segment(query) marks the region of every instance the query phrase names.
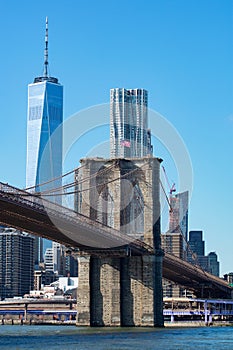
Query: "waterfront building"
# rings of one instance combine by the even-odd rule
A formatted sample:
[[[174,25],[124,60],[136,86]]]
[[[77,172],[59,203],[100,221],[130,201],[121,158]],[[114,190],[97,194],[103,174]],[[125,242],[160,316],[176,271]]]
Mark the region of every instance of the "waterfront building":
[[[110,90],[110,152],[111,158],[127,158],[144,157],[152,154],[151,137],[151,133],[148,127],[148,92],[143,89],[136,89],[114,88]]]
[[[58,276],[54,274],[54,272],[50,270],[48,271],[47,271],[41,266],[39,270],[35,270],[34,273],[34,290],[40,291],[43,286],[45,286],[49,285],[53,282],[57,280]]]
[[[78,277],[72,277],[68,275],[67,277],[59,277],[58,280],[52,283],[51,282],[51,286],[54,286],[56,290],[57,289],[61,290],[63,294],[70,290],[75,289],[78,287]]]
[[[0,230],[0,297],[4,299],[4,298],[18,296],[22,296],[27,293],[32,289],[33,289],[34,279],[33,273],[34,263],[33,249],[34,239],[33,237],[27,234],[21,232],[15,229],[7,228]]]
[[[57,78],[51,77],[48,70],[48,21],[46,18],[45,50],[44,53],[44,71],[42,76],[36,77],[32,83],[28,85],[28,107],[27,130],[27,153],[26,176],[26,187],[33,191],[43,191],[49,188],[60,187],[62,182],[60,177],[62,174],[62,135],[63,107],[63,86],[59,83]],[[36,238],[35,247],[35,265],[43,261],[43,247],[41,238]],[[49,182],[46,186],[40,187],[39,184]],[[57,197],[48,199],[58,201]],[[55,178],[59,178],[54,181],[48,182]],[[55,129],[56,133],[54,134]]]

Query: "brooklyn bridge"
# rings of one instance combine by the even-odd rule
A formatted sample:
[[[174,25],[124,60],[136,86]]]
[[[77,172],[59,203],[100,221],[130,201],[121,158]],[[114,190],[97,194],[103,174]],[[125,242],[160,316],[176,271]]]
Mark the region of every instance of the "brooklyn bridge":
[[[61,243],[79,256],[79,282],[77,304],[78,312],[77,325],[127,325],[150,325],[159,326],[163,325],[162,294],[162,277],[179,285],[193,292],[197,298],[232,298],[232,288],[223,280],[204,271],[197,265],[191,264],[171,254],[165,253],[161,248],[159,210],[158,183],[154,178],[159,178],[159,160],[155,158],[149,158],[140,161],[121,161],[114,165],[110,162],[84,160],[82,165],[85,171],[85,176],[91,178],[94,171],[95,184],[104,191],[103,184],[108,183],[108,191],[112,183],[116,187],[116,179],[120,180],[118,190],[122,191],[122,177],[130,179],[133,188],[139,188],[143,193],[144,236],[126,234],[123,230],[114,228],[98,220],[97,214],[89,215],[85,210],[78,212],[49,200],[45,195],[31,191],[19,189],[8,184],[0,183],[0,220],[1,224],[19,229],[23,231]],[[101,171],[101,177],[96,183],[96,164]],[[93,194],[88,203],[89,208],[93,199]],[[82,191],[88,193],[83,185]],[[107,178],[103,173],[107,169]],[[95,190],[97,196],[101,192]]]

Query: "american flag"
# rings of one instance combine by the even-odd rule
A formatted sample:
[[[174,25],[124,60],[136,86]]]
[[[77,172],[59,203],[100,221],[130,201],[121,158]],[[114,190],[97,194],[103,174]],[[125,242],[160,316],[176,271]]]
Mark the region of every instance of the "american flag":
[[[124,140],[122,140],[121,143],[122,146],[126,147],[130,147],[131,143],[130,145],[130,141]]]

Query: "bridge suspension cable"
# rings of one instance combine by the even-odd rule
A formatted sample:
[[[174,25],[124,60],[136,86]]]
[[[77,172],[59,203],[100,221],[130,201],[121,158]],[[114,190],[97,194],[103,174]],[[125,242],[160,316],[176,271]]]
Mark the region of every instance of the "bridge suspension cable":
[[[47,181],[36,185],[35,186],[31,186],[24,189],[26,191],[32,190],[32,189],[43,186],[55,181],[65,177],[75,172],[76,169],[74,169],[62,175]]]
[[[103,183],[94,185],[84,189],[80,189],[69,192],[62,192],[62,190],[67,190],[75,186],[76,187],[82,184],[87,181],[89,181],[92,179],[96,178],[97,175],[102,177],[105,173],[106,174],[112,170],[115,166],[115,164],[111,164],[113,165],[106,167],[103,169],[99,170],[96,172],[87,177],[72,182],[58,187],[49,189],[43,191],[32,193],[36,196],[48,197],[55,196],[62,196],[69,195],[77,193],[85,192],[95,188],[103,186]],[[132,174],[145,166],[145,165],[140,166],[142,167],[138,167],[125,174],[121,176],[108,181],[104,183],[106,185],[110,183],[114,182],[120,179],[123,179],[128,177]],[[63,175],[62,177],[63,177],[80,170],[83,166],[80,167]],[[45,183],[43,183],[36,186],[41,186],[55,181],[55,180],[59,178],[55,178]],[[57,193],[55,193],[59,191],[61,192]]]
[[[41,196],[48,196],[61,195],[65,195],[69,193],[53,193],[55,192],[70,188],[71,187],[77,186],[87,181],[89,181],[93,178],[95,178],[98,173],[98,175],[102,175],[105,173],[110,171],[114,166],[113,164],[112,166],[111,166],[100,171],[96,172],[89,176],[81,179],[81,181],[77,181],[77,180],[67,184],[57,187],[49,189],[43,191],[35,192],[34,195]],[[47,184],[55,181],[60,178],[55,178],[45,183],[37,185],[38,186],[46,185]],[[70,174],[75,172],[76,170],[80,170],[83,166],[80,167],[62,176],[63,177]]]
[[[54,182],[71,174],[78,170],[80,170],[85,166],[83,165],[78,168],[72,170],[62,175],[55,178],[49,180],[45,182],[38,184],[34,186],[28,187],[23,190],[27,191],[36,188],[44,186]],[[53,188],[42,191],[38,191],[38,192],[33,194],[38,195],[40,195],[47,192],[54,192],[58,190],[60,190],[66,187],[71,187],[75,184],[77,184],[77,180],[73,182],[68,184]],[[96,176],[97,172],[90,176],[82,179],[82,182],[89,180],[91,178]],[[106,168],[103,170],[106,171]]]

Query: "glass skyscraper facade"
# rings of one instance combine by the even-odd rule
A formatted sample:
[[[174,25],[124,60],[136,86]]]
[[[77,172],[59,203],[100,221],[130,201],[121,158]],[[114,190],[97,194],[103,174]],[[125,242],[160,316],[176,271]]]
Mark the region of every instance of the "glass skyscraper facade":
[[[62,183],[61,174],[62,176],[62,133],[63,111],[63,86],[59,83],[57,78],[49,76],[48,71],[48,20],[46,17],[45,49],[44,52],[44,71],[43,76],[36,77],[33,83],[28,85],[28,106],[27,129],[27,153],[26,176],[26,188],[30,188],[31,191],[42,192],[51,188],[61,187]],[[40,263],[43,259],[43,249],[42,238],[35,237],[35,264]],[[47,199],[61,203],[61,199],[58,195],[53,197]],[[47,186],[37,186],[43,183],[47,183]],[[51,181],[53,179],[57,180]]]
[[[143,157],[152,154],[151,138],[151,134],[148,128],[148,92],[143,89],[136,89],[114,88],[110,90],[110,152],[111,158],[116,158],[120,157],[125,158]]]
[[[188,191],[184,191],[186,192],[179,193],[174,196],[176,197],[170,197],[170,207],[169,228],[169,232],[176,232],[174,233],[180,232],[183,236],[186,242],[187,242],[188,238],[188,205],[189,201],[188,196]]]
[[[42,78],[36,78],[33,84],[29,84],[28,91],[28,111],[27,134],[27,159],[26,182],[26,187],[33,187],[57,177],[61,176],[62,172],[62,130],[61,126],[63,119],[63,87],[59,84],[55,78],[49,78],[43,81]],[[57,129],[55,136],[51,137],[56,129]]]

